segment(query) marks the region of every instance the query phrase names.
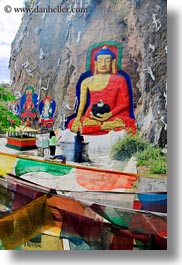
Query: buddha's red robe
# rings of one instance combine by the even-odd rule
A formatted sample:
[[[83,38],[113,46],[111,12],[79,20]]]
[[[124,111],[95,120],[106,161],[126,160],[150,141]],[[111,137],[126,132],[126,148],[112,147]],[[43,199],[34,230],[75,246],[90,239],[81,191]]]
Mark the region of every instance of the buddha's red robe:
[[[130,106],[130,102],[128,90],[127,83],[124,77],[116,75],[111,75],[109,81],[107,85],[104,89],[96,91],[89,91],[90,95],[90,104],[84,115],[83,115],[81,119],[81,123],[83,123],[86,117],[87,118],[92,119],[91,116],[90,112],[92,112],[92,106],[102,100],[104,103],[109,105],[110,107],[110,111],[112,112],[112,116],[108,119],[105,121],[113,121],[117,118],[121,119],[124,122],[125,126],[118,127],[113,127],[113,129],[117,130],[126,129],[130,129],[130,127],[134,133],[136,130],[135,124],[135,120],[132,118],[130,118],[130,112],[129,110]],[[108,130],[101,130],[101,126],[99,125],[84,125],[82,129],[82,133],[85,134],[103,134],[108,132]],[[74,119],[69,122],[68,128],[71,128],[72,122],[73,124]],[[105,122],[101,122],[102,125]]]

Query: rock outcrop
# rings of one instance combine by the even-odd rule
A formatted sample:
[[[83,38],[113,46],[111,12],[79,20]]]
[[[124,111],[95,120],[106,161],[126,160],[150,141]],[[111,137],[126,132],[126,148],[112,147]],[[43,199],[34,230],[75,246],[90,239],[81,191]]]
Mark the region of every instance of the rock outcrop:
[[[75,86],[81,73],[85,71],[86,57],[88,47],[97,42],[114,40],[120,42],[123,47],[123,52],[122,69],[126,71],[130,76],[132,81],[134,96],[135,113],[138,129],[142,135],[148,139],[152,144],[158,144],[162,147],[166,146],[167,142],[167,101],[166,97],[167,51],[167,19],[166,0],[155,0],[150,1],[138,0],[72,0],[66,1],[39,0],[34,1],[32,12],[24,13],[21,24],[12,46],[10,65],[12,85],[15,94],[19,95],[23,93],[27,85],[33,85],[41,100],[47,93],[57,101],[57,107],[55,116],[57,127],[60,123],[60,117],[64,114],[67,116],[73,113],[75,97]],[[59,13],[51,13],[51,8],[60,6]],[[38,12],[49,6],[49,12]],[[66,8],[72,8],[72,12],[65,12]]]

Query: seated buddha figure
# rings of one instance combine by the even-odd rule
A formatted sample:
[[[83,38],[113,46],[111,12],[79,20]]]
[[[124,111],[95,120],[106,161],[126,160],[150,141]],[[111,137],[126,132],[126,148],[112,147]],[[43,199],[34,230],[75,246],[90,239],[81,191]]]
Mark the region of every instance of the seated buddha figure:
[[[27,86],[25,90],[25,92],[22,97],[20,101],[20,117],[22,121],[27,123],[30,127],[33,121],[36,117],[36,111],[38,103],[38,97],[36,93],[34,92],[34,88],[31,86]]]
[[[39,107],[40,117],[38,121],[39,126],[42,127],[48,128],[52,126],[53,126],[54,120],[53,116],[55,111],[56,106],[56,102],[49,96],[45,96],[43,100],[40,102]]]
[[[82,131],[83,134],[89,134],[94,135],[107,133],[111,130],[115,130],[130,129],[134,132],[136,131],[135,123],[135,119],[130,114],[130,109],[131,99],[130,101],[128,86],[126,78],[124,76],[116,74],[116,56],[107,46],[103,46],[95,55],[95,64],[94,75],[88,77],[81,82],[80,95],[80,101],[76,116],[76,117],[69,122],[68,127],[73,132]],[[89,96],[89,104],[87,108],[85,108],[87,100]]]

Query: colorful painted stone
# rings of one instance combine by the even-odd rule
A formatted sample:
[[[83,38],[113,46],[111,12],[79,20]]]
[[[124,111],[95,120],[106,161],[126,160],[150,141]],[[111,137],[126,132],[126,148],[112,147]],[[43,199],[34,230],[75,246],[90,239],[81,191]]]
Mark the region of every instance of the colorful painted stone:
[[[20,107],[16,101],[14,101],[10,103],[9,107],[9,111],[11,111],[14,115],[19,116],[20,112]]]
[[[39,109],[40,117],[38,121],[39,127],[47,128],[51,128],[53,126],[54,120],[53,116],[55,111],[56,106],[56,102],[50,96],[46,96],[40,103],[39,105]]]
[[[77,84],[76,93],[78,106],[71,117],[68,117],[66,126],[73,132],[82,131],[83,134],[89,134],[94,135],[105,134],[112,130],[116,131],[125,129],[133,132],[134,134],[136,131],[135,120],[133,106],[133,100],[131,83],[130,78],[126,72],[119,70],[121,68],[122,46],[117,42],[107,42],[105,43],[100,43],[96,44],[89,49],[87,56],[87,69],[90,69],[86,73],[82,74]]]
[[[27,86],[27,89],[26,87],[25,92],[22,97],[20,101],[20,116],[23,122],[26,122],[28,126],[31,126],[32,123],[35,119],[37,115],[38,95],[34,92],[34,88],[31,86]]]
[[[8,107],[8,109],[11,113],[12,111],[12,114],[18,117],[20,113],[20,107],[18,103],[16,102],[18,101],[13,101],[12,103],[11,101]],[[11,126],[14,122],[15,124],[15,120],[13,118],[11,121]]]

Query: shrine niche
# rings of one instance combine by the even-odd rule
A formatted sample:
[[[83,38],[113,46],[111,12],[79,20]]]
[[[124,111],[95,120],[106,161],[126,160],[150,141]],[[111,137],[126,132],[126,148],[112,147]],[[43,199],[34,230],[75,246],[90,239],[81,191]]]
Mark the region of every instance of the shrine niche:
[[[29,126],[31,126],[33,122],[36,118],[37,117],[37,113],[38,97],[34,90],[35,89],[31,86],[27,86],[25,90],[25,92],[21,98],[20,103],[20,117],[23,122],[27,122],[25,123]]]
[[[39,105],[39,109],[40,117],[38,121],[38,123],[39,127],[44,128],[52,128],[54,123],[54,119],[53,117],[55,110],[56,106],[56,102],[50,96],[46,96],[40,103]]]
[[[123,130],[136,132],[135,120],[133,102],[132,86],[129,75],[125,71],[121,70],[122,50],[121,44],[115,41],[110,41],[108,42],[103,42],[92,45],[88,50],[86,62],[86,72],[81,75],[76,86],[76,106],[74,112],[74,114],[68,117],[66,126],[73,132],[82,131],[83,134],[94,135],[105,134],[112,130],[117,131]]]

